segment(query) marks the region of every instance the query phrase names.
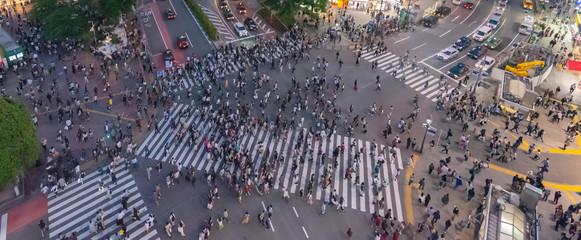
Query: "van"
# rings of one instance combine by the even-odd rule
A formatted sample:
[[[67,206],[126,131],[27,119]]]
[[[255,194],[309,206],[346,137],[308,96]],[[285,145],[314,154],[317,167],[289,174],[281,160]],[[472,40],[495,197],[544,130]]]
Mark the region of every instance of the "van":
[[[473,34],[472,38],[477,41],[482,42],[488,37],[490,36],[492,32],[492,28],[488,26],[482,26]]]
[[[502,18],[503,17],[496,16],[492,16],[489,20],[487,24],[487,25],[493,29],[496,29],[500,23]]]

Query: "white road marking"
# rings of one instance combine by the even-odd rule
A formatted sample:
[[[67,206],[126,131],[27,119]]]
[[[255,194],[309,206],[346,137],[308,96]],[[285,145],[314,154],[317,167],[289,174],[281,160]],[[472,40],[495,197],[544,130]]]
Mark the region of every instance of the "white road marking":
[[[441,70],[460,60],[466,57],[468,55],[463,55],[463,56],[456,59],[457,60],[452,61],[440,68],[438,69]]]
[[[293,209],[295,214],[298,219],[299,217],[298,212],[297,212],[295,207],[293,205]]]
[[[307,239],[309,238],[309,236],[306,231],[303,225],[302,228],[302,229],[304,233],[305,234]]]
[[[440,35],[438,36],[441,37],[442,37],[451,31],[451,29],[447,31]]]
[[[0,238],[0,240],[6,240],[7,236],[7,213],[4,213],[1,218]],[[304,231],[304,228],[303,229]],[[306,235],[306,232],[305,233]],[[308,239],[308,236],[307,237]]]
[[[155,19],[155,15],[153,18],[155,22],[159,32],[164,44],[166,50],[168,47],[168,46],[161,31],[160,26],[158,23],[156,17]],[[152,11],[151,9],[147,10],[150,11]],[[151,12],[151,16],[152,15],[154,14]]]
[[[459,18],[459,16],[457,16],[450,22],[453,22]]]
[[[410,36],[403,38],[394,42],[394,43],[398,43],[405,40],[410,38]]]
[[[422,44],[411,49],[411,50],[415,50],[428,44],[426,43],[424,43]]]
[[[462,24],[474,13],[476,9],[479,5],[480,1],[478,1],[475,7],[472,9],[470,14],[461,22],[459,23]],[[492,14],[492,11],[491,12]],[[488,17],[487,18],[488,20]]]
[[[275,231],[274,227],[272,223],[272,219],[271,218],[270,225],[270,226],[273,232],[275,232]],[[262,207],[263,205],[263,210],[266,211],[266,209],[265,205],[263,201],[261,201]]]

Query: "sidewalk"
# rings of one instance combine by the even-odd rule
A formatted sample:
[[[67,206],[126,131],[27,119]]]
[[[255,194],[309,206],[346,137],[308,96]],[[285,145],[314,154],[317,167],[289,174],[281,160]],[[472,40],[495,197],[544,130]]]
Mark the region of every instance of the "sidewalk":
[[[40,235],[38,226],[36,226],[38,219],[42,218],[48,214],[48,203],[45,195],[40,195],[23,203],[11,209],[6,212],[2,213],[0,220],[0,240],[13,239],[29,239],[36,238]],[[45,219],[44,219],[45,223],[49,222]],[[35,228],[35,232],[30,230]]]

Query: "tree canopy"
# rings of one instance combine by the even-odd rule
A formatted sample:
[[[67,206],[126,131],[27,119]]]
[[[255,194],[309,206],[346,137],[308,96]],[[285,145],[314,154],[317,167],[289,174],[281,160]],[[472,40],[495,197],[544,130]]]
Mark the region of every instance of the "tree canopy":
[[[265,3],[268,6],[273,10],[277,12],[277,16],[286,24],[295,23],[294,16],[300,11],[314,18],[318,18],[318,12],[326,12],[328,2],[325,0],[266,0]]]
[[[14,99],[3,97],[0,100],[0,189],[13,180],[21,171],[23,167],[28,167],[33,166],[40,154],[40,146],[35,127],[27,110],[23,104]]]
[[[100,0],[96,1],[90,0],[81,0],[69,3],[57,0],[34,0],[33,7],[30,13],[31,20],[35,21],[42,24],[42,32],[45,37],[50,40],[62,40],[68,37],[69,38],[79,39],[92,38],[93,33],[90,33],[91,27],[94,26],[94,30],[98,31],[99,27],[103,25],[112,26],[118,24],[121,14],[131,11],[131,7],[137,0]],[[100,33],[94,33],[99,37]]]

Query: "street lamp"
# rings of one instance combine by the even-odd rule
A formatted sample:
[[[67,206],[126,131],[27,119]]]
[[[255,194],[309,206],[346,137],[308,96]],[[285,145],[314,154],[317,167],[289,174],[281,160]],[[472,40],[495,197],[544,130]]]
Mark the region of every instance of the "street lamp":
[[[420,153],[424,152],[423,151],[424,146],[426,138],[426,136],[430,127],[431,127],[432,119],[431,121],[432,116],[430,114],[430,118],[426,119],[424,124],[423,122],[422,124],[426,129],[422,142],[420,150]]]

